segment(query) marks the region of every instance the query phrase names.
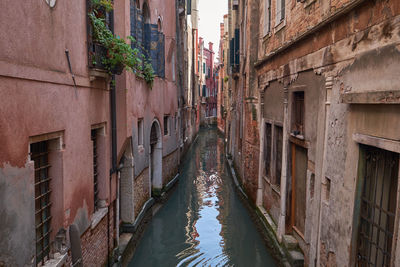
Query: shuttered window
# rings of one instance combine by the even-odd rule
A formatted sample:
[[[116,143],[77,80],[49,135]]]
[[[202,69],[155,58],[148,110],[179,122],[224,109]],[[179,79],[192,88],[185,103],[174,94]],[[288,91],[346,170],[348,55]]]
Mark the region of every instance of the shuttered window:
[[[165,76],[165,35],[159,30],[161,30],[158,24],[154,24],[144,23],[144,17],[141,10],[137,8],[135,4],[131,3],[130,13],[131,23],[131,35],[136,41],[131,44],[132,48],[135,48],[139,50],[139,53],[145,55],[150,62],[156,75],[162,78],[166,77]]]

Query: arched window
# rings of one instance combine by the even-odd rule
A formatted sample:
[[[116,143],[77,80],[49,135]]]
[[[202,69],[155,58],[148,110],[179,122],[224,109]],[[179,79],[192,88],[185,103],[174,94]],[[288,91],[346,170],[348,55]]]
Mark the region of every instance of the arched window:
[[[157,23],[159,33],[160,32],[162,32],[162,22],[161,17],[159,17]]]

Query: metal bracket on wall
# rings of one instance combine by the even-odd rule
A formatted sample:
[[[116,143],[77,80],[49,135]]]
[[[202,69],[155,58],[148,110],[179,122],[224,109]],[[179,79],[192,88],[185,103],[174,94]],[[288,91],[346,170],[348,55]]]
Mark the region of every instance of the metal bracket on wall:
[[[66,48],[65,52],[67,59],[70,72],[72,76],[72,78],[74,85],[75,91],[75,95],[77,98],[77,87],[76,83],[75,76],[72,71],[71,62],[70,64],[69,50],[67,49]]]

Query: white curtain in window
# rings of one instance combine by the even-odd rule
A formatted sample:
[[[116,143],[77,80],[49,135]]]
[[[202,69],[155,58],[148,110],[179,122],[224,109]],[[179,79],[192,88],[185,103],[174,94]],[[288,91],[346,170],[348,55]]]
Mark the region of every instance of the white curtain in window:
[[[278,25],[283,19],[284,21],[285,15],[285,0],[277,0],[276,11],[276,25]]]
[[[264,17],[263,30],[263,34],[264,36],[268,34],[270,30],[270,12],[271,0],[264,0]]]

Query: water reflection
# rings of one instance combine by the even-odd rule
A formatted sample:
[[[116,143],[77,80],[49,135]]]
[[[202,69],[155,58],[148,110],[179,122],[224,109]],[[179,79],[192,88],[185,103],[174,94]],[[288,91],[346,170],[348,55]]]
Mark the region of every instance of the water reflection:
[[[162,209],[158,212],[149,225],[143,237],[129,266],[275,266],[274,261],[265,247],[250,218],[235,192],[224,161],[222,138],[218,136],[215,129],[200,131],[196,144],[189,152],[181,172],[180,182],[177,189]]]

